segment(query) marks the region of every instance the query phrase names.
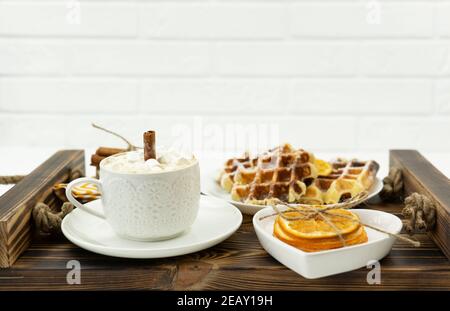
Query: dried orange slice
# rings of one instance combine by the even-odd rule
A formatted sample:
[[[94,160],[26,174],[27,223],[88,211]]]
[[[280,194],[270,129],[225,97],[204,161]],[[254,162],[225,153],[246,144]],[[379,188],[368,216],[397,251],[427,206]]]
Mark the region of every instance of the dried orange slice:
[[[278,216],[276,220],[276,223],[285,235],[289,236],[295,239],[315,239],[336,237],[340,234],[335,230],[337,229],[341,235],[348,234],[356,230],[360,227],[358,216],[350,211],[343,209],[328,210],[329,215],[326,215],[328,222],[318,215],[315,217],[310,219],[292,220],[288,220]],[[299,212],[293,211],[284,214],[288,217],[295,217],[300,215]],[[339,215],[342,215],[346,217],[340,217]]]
[[[322,176],[326,176],[330,174],[332,172],[332,168],[330,164],[327,162],[323,160],[319,159],[315,159],[315,165],[318,171],[318,175]]]
[[[308,239],[294,238],[283,231],[278,224],[275,223],[274,228],[274,236],[283,242],[307,252],[313,252],[331,249],[340,248],[344,246],[343,241],[338,237],[325,238],[317,239]],[[341,236],[345,241],[345,245],[349,246],[353,245],[367,242],[368,238],[363,226],[359,226],[356,230],[348,234]]]

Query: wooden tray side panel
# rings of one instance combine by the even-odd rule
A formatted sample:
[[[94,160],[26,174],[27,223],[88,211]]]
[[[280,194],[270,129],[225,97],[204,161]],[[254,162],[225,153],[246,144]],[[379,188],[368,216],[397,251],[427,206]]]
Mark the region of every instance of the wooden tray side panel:
[[[402,169],[404,182],[405,196],[415,192],[425,195],[431,199],[436,206],[437,212],[436,227],[429,234],[432,239],[441,249],[446,256],[450,259],[450,180],[444,175],[416,150],[390,150],[390,166],[394,166]]]
[[[0,267],[10,267],[30,244],[32,233],[31,211],[34,206],[38,201],[43,200],[48,191],[55,183],[67,181],[71,171],[78,170],[84,175],[85,169],[84,150],[63,150],[57,152],[50,158],[2,196],[0,198]]]
[[[9,260],[7,248],[7,240],[6,242],[7,236],[6,223],[4,223],[0,222],[0,268],[9,266]]]

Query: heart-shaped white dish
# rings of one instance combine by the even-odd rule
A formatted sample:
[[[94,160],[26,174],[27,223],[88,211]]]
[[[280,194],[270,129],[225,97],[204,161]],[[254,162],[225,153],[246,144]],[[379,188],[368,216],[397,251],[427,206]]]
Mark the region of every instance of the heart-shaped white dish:
[[[389,253],[395,240],[393,236],[365,227],[368,237],[368,242],[356,245],[318,252],[305,252],[283,242],[273,236],[273,231],[274,221],[276,216],[264,218],[264,217],[275,213],[271,207],[267,207],[254,214],[253,221],[254,229],[261,244],[267,252],[281,263],[304,277],[312,279],[345,272],[367,266],[371,261],[379,261]],[[360,209],[351,210],[359,216],[362,223],[365,223],[392,233],[397,234],[401,231],[402,226],[402,222],[397,216],[384,212],[376,210]]]

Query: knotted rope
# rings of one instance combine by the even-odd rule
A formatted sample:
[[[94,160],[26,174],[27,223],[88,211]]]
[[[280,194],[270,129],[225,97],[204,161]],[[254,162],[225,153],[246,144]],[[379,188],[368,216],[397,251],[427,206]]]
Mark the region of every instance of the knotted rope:
[[[59,184],[56,184],[53,188],[53,194],[64,204],[59,208],[52,208],[48,205],[42,202],[39,202],[34,206],[32,214],[37,229],[42,233],[48,234],[51,233],[59,233],[61,229],[61,223],[64,217],[73,210],[74,207],[71,203],[67,202],[67,199],[65,195],[65,189],[59,187]],[[74,180],[82,176],[80,171],[76,170],[69,173],[69,181]]]
[[[52,209],[50,206],[42,202],[39,202],[33,207],[32,214],[35,225],[38,230],[43,233],[55,233],[60,232],[60,228],[62,220],[65,216],[73,210],[73,205],[67,201],[65,194],[65,190],[58,184],[53,187],[53,194],[63,203],[61,208]],[[22,180],[25,176],[19,175],[14,175],[12,176],[0,176],[0,184],[16,184]],[[70,181],[78,178],[82,176],[81,172],[76,170],[69,173],[69,179]]]
[[[399,200],[403,194],[403,178],[401,169],[394,167],[389,169],[389,174],[383,180],[383,188],[380,193],[380,197],[385,201],[392,201]]]
[[[417,232],[422,232],[429,231],[435,226],[436,220],[436,207],[430,199],[423,195],[417,193],[413,193],[405,199],[405,206],[402,211],[403,216],[407,219],[404,226],[408,234],[412,235]]]
[[[61,223],[63,218],[69,213],[73,210],[74,206],[69,202],[64,202],[61,208],[61,212],[56,212],[51,209],[47,204],[40,202],[34,206],[32,213],[35,224],[39,231],[43,233],[55,233],[61,231]]]
[[[26,175],[8,175],[4,176],[0,176],[0,183],[1,185],[16,184],[22,180],[25,176]]]
[[[405,206],[402,211],[402,215],[407,219],[404,222],[404,228],[408,234],[412,236],[417,232],[424,232],[432,230],[436,222],[436,208],[432,201],[427,197],[418,193],[413,193],[404,200]],[[401,169],[393,167],[389,171],[388,176],[383,179],[383,188],[379,195],[385,202],[400,201],[404,194],[404,186],[403,177]]]

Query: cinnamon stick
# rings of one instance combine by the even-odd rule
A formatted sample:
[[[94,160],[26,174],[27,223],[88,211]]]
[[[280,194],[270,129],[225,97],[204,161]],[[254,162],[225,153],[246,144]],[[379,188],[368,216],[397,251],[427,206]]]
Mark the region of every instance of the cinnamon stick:
[[[144,158],[146,162],[149,159],[156,159],[155,140],[155,131],[148,131],[143,134],[144,145]]]
[[[106,157],[98,155],[99,154],[93,154],[91,157],[91,165],[94,166],[99,167],[100,162],[104,159],[106,158]]]
[[[96,154],[99,156],[106,157],[120,153],[125,152],[126,150],[126,149],[107,147],[100,147],[96,150]]]

